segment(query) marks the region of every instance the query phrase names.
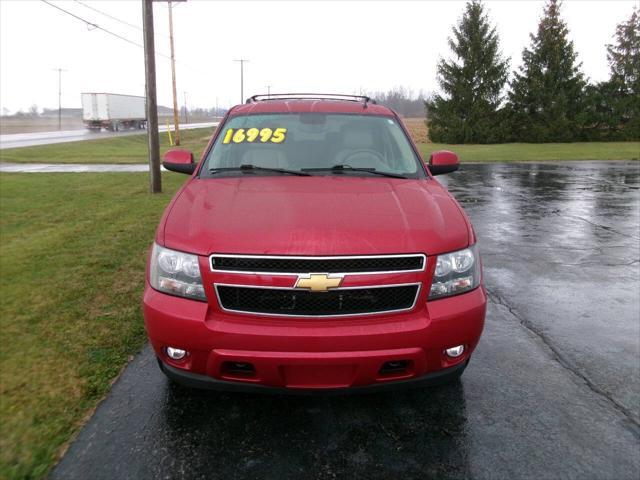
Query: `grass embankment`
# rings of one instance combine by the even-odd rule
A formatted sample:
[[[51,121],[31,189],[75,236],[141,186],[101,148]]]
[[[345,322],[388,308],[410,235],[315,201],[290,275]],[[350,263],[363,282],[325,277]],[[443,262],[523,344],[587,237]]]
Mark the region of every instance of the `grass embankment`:
[[[458,154],[462,162],[511,162],[534,161],[590,160],[640,160],[640,142],[590,142],[537,144],[515,143],[488,145],[460,145],[431,143],[428,138],[428,132],[424,119],[413,118],[404,120],[406,126],[414,140],[418,145],[426,161],[429,157],[430,153],[437,150],[451,150]]]
[[[429,154],[433,151],[442,149],[455,151],[463,162],[504,162],[574,160],[638,160],[640,156],[640,142],[593,142],[550,144],[524,144],[520,143],[487,145],[457,145],[429,143],[427,137],[427,130],[423,119],[405,119],[410,133],[418,145],[425,159],[429,159]],[[0,150],[0,161],[22,163],[113,163],[124,164],[147,163],[147,141],[145,135],[130,136],[23,148]],[[182,142],[181,147],[193,151],[197,161],[215,128],[206,128],[181,131]],[[161,133],[161,149],[162,153],[171,148],[166,133]]]
[[[461,162],[512,162],[602,160],[640,160],[640,142],[582,142],[578,143],[530,144],[518,143],[491,145],[456,145],[431,143],[418,145],[426,161],[431,152],[438,150],[451,150],[459,155]]]
[[[148,147],[146,134],[115,137],[92,140],[0,150],[0,162],[31,163],[92,163],[127,164],[146,163]],[[180,147],[193,151],[197,161],[216,127],[181,130],[181,143]],[[160,132],[160,139],[161,154],[171,148],[167,132]]]
[[[138,352],[145,340],[140,304],[143,287],[146,254],[163,209],[186,175],[168,174],[163,176],[165,193],[154,195],[147,194],[147,174],[117,174],[0,174],[0,329],[4,341],[0,353],[0,478],[42,478],[55,461],[61,447],[78,428],[84,416],[96,405],[131,354]]]

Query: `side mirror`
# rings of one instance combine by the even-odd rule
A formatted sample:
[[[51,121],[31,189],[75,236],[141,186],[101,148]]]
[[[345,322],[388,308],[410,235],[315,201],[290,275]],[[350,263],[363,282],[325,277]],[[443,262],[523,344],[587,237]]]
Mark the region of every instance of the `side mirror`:
[[[168,170],[180,173],[191,174],[195,171],[196,167],[194,160],[193,153],[187,150],[179,149],[174,149],[168,151],[164,156],[162,165]]]
[[[460,165],[458,156],[454,152],[444,150],[432,152],[430,157],[428,166],[432,176],[449,173],[456,171]]]

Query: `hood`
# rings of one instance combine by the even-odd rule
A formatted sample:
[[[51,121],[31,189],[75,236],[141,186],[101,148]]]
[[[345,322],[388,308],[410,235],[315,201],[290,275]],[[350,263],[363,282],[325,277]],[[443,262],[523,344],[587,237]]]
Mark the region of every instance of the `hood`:
[[[164,226],[158,233],[158,240],[169,248],[204,255],[215,253],[302,255],[351,255],[417,253],[436,254],[464,248],[469,244],[469,233],[463,215],[453,199],[437,181],[430,179],[415,180],[378,177],[352,177],[346,176],[265,176],[207,179],[194,177],[183,189],[167,214]]]

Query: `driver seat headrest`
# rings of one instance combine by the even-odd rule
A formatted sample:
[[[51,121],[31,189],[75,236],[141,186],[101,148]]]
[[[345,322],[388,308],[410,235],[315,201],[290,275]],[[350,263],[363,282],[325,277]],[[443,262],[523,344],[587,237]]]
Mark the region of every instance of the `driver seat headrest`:
[[[346,148],[357,149],[371,149],[374,145],[374,136],[371,130],[361,125],[355,125],[351,124],[344,127],[342,131],[342,146]]]

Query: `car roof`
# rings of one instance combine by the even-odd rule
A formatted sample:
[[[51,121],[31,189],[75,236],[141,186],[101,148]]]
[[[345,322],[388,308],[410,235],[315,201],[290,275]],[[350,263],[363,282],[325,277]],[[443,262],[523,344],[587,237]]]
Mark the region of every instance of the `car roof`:
[[[235,106],[229,112],[229,116],[276,113],[327,113],[350,114],[391,116],[395,116],[394,112],[387,107],[368,101],[360,101],[333,99],[269,99]]]

